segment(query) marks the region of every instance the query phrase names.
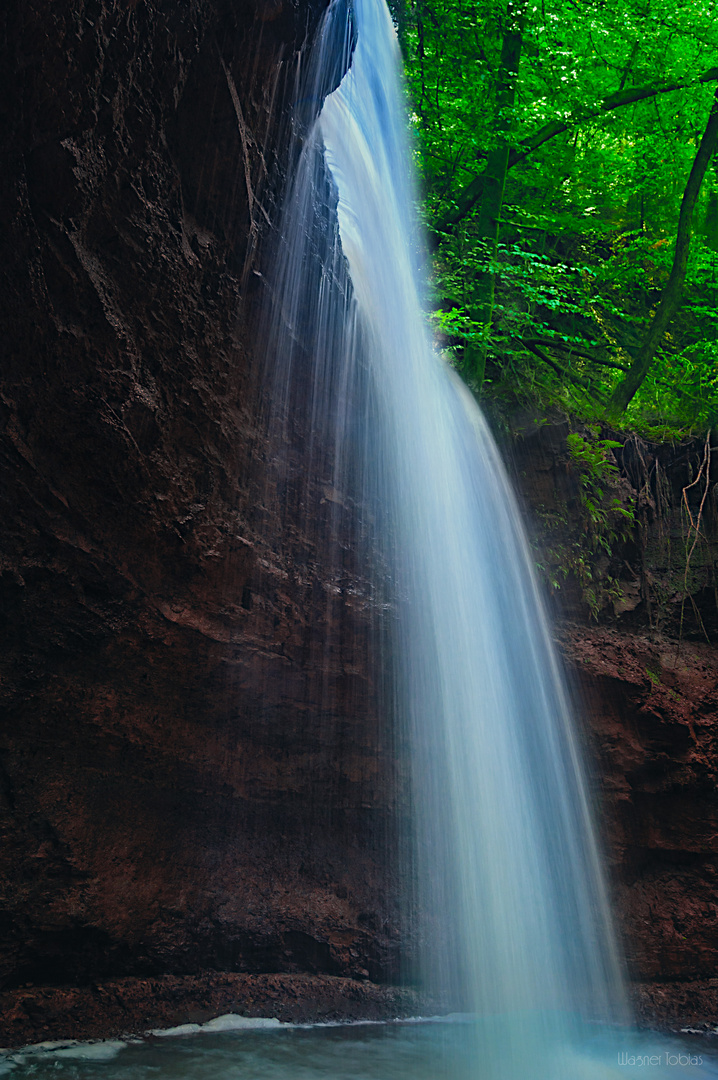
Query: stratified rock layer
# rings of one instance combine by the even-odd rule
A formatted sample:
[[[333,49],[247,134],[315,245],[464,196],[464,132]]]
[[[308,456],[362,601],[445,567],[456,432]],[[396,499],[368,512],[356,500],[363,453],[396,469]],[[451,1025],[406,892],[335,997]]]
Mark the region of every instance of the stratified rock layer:
[[[54,1033],[64,1038],[102,1038],[135,1034],[146,1035],[154,1029],[165,1029],[189,1023],[198,1024],[228,1012],[249,1017],[273,1018],[290,1023],[353,1021],[405,1017],[431,1013],[432,1005],[408,988],[378,986],[370,982],[324,975],[258,975],[206,972],[195,975],[130,978],[99,982],[85,987],[43,987],[0,993],[4,1036],[9,1046],[26,1045],[35,1038],[46,1039]]]
[[[609,855],[616,883],[617,907],[630,974],[636,982],[659,985],[660,1013],[668,1014],[671,988],[678,1002],[674,1020],[710,1020],[715,1006],[715,990],[709,1004],[693,1004],[687,1017],[684,990],[676,983],[714,980],[718,954],[718,664],[714,648],[704,643],[670,641],[657,635],[633,634],[602,628],[588,629],[574,626],[564,632],[562,645],[579,681],[596,754]]]

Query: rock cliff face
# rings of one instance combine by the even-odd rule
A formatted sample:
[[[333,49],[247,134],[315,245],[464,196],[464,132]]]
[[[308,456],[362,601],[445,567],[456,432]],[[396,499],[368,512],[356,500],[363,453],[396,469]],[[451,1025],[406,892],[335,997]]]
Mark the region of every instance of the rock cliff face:
[[[297,529],[268,541],[259,526],[277,512],[278,493],[266,485],[266,461],[272,454],[261,423],[262,366],[250,343],[263,288],[261,249],[276,211],[289,151],[288,123],[300,68],[322,15],[323,0],[79,0],[58,6],[49,0],[11,1],[0,12],[1,223],[0,548],[2,731],[0,736],[1,908],[0,978],[4,988],[198,971],[301,972],[388,979],[395,969],[398,935],[385,825],[393,811],[389,735],[378,726],[375,690],[368,677],[369,624],[359,582],[348,597],[325,571],[313,540]]]
[[[323,0],[7,0],[0,12],[0,298],[3,334],[0,379],[0,837],[2,1042],[118,1029],[230,1007],[306,1017],[306,999],[324,1000],[323,1015],[417,1008],[415,1003],[374,992],[364,980],[391,981],[410,945],[398,911],[401,873],[391,839],[400,813],[392,734],[379,718],[378,689],[371,681],[371,606],[348,544],[342,566],[329,565],[318,543],[322,515],[351,515],[320,482],[290,528],[279,525],[294,491],[271,466],[275,452],[262,424],[262,354],[254,346],[265,287],[263,269],[289,155],[288,118]],[[716,674],[709,648],[690,640],[677,660],[636,613],[630,648],[614,627],[566,632],[567,654],[587,688],[631,964],[638,978],[652,981],[654,1015],[666,980],[680,980],[684,1003],[695,980],[708,979],[718,943],[714,894]],[[354,1005],[339,1006],[338,975]],[[318,103],[302,102],[303,120]]]
[[[718,957],[718,849],[716,842],[718,815],[718,662],[714,646],[693,642],[678,643],[655,634],[571,627],[564,630],[562,646],[580,686],[597,761],[609,856],[613,865],[618,915],[631,976],[640,985],[639,1004],[643,1018],[698,1022],[714,1019],[717,998],[714,974]]]

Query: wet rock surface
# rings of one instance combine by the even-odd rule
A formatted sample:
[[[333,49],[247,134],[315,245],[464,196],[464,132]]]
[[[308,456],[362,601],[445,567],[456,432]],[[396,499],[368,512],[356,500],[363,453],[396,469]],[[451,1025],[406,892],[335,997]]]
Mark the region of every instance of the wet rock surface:
[[[261,351],[253,346],[264,283],[260,253],[271,230],[287,165],[289,120],[299,67],[320,19],[323,3],[133,2],[13,3],[0,12],[0,246],[0,297],[3,331],[0,383],[0,833],[0,986],[85,986],[99,979],[220,971],[305,973],[389,980],[397,967],[399,930],[387,821],[394,817],[391,736],[380,727],[368,664],[370,605],[350,563],[327,571],[313,535],[279,527],[282,493],[267,483],[267,461],[274,453],[263,428]],[[314,525],[332,508],[317,491]]]
[[[630,973],[638,982],[663,984],[662,1000],[667,1001],[672,983],[712,979],[718,957],[718,891],[716,887],[718,799],[716,776],[718,761],[718,664],[713,647],[695,642],[678,644],[660,636],[572,626],[564,630],[561,642],[580,688],[597,762],[598,781],[606,833],[606,851],[613,866],[618,912]]]
[[[427,1002],[410,989],[328,976],[298,975],[249,975],[209,972],[182,977],[167,975],[156,978],[111,980],[80,988],[32,988],[0,993],[0,1008],[3,1014],[3,1047],[16,1047],[55,1037],[89,1039],[137,1034],[146,1036],[153,1029],[167,1028],[189,1023],[200,1024],[219,1015],[233,1013],[248,1017],[269,1017],[293,1023],[386,1019],[427,1014]]]

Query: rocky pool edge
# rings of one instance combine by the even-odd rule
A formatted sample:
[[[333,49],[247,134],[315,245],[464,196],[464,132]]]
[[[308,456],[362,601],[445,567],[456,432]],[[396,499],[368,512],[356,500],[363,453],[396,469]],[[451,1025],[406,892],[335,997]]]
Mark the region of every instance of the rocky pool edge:
[[[145,1034],[155,1029],[205,1023],[229,1012],[249,1018],[273,1018],[286,1023],[311,1023],[401,1019],[447,1011],[414,988],[379,984],[330,975],[286,973],[245,974],[208,971],[199,974],[128,977],[98,981],[86,986],[26,986],[0,992],[0,1046],[10,1049],[55,1039],[95,1040]],[[633,984],[632,993],[635,1014],[640,1027],[668,1031],[688,1028],[714,1032],[718,1024],[718,978],[701,981]]]

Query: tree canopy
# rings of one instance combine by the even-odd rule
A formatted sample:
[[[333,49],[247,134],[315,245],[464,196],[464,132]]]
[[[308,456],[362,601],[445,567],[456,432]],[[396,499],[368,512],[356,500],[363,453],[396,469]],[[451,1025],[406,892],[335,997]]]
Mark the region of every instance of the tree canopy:
[[[427,223],[433,242],[436,328],[446,349],[471,386],[498,402],[530,401],[558,405],[587,418],[607,418],[650,431],[705,430],[718,420],[718,5],[712,0],[397,0],[393,9],[405,60]]]

